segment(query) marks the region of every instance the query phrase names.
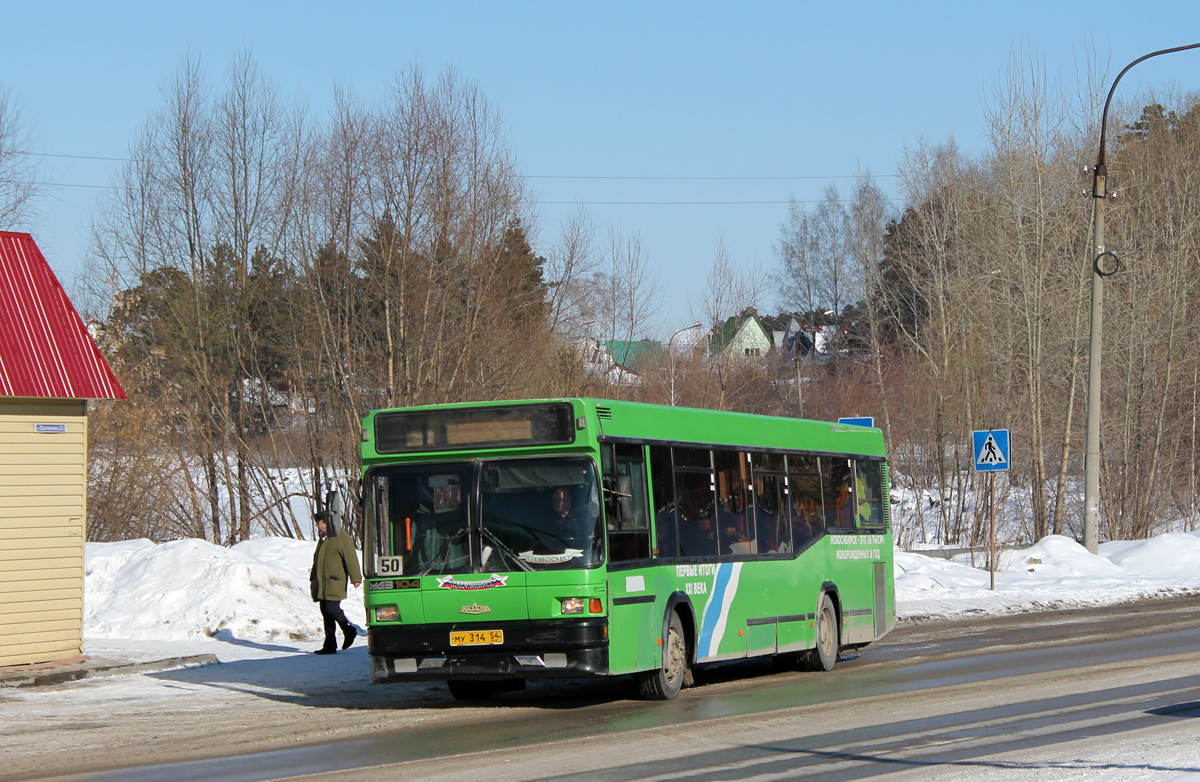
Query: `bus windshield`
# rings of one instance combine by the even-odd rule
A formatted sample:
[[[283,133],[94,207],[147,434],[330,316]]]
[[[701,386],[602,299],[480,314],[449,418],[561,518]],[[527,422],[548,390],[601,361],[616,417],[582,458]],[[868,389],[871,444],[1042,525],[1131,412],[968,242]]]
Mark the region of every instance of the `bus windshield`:
[[[584,458],[545,458],[504,460],[484,463],[482,467],[481,496],[482,531],[482,570],[498,567],[497,562],[521,569],[555,569],[588,567],[600,563],[603,533],[600,524],[599,499],[592,460]]]
[[[371,481],[374,487],[375,550],[381,555],[402,557],[404,576],[476,572],[500,572],[584,568],[601,564],[603,553],[598,491],[593,460],[581,457],[497,460],[390,467],[373,471]]]

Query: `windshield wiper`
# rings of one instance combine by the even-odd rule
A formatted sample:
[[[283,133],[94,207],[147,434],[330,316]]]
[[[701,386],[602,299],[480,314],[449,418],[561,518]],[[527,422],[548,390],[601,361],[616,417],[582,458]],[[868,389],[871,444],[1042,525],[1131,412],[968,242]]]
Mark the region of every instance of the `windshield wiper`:
[[[468,527],[462,527],[450,537],[445,545],[445,550],[443,554],[437,562],[432,562],[423,570],[417,575],[426,575],[430,574],[436,564],[440,572],[443,572],[453,551],[454,546],[468,531]]]
[[[495,545],[499,551],[507,556],[526,572],[532,572],[533,568],[525,562],[493,533],[485,526],[481,526],[481,533],[485,534]]]
[[[492,521],[491,524],[502,526],[532,534],[537,538],[538,542],[545,543],[546,541],[555,542],[567,546],[571,541],[561,536],[551,532],[534,527],[509,522],[497,521]]]

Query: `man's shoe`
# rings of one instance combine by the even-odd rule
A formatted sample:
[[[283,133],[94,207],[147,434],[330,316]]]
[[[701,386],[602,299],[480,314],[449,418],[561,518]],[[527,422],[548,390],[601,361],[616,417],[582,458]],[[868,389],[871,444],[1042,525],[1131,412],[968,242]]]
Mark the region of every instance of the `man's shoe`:
[[[341,647],[344,650],[348,649],[354,642],[358,634],[356,629],[351,625],[345,635],[343,643]]]
[[[322,648],[315,651],[314,654],[321,655],[329,655],[336,654],[337,649],[331,648]]]

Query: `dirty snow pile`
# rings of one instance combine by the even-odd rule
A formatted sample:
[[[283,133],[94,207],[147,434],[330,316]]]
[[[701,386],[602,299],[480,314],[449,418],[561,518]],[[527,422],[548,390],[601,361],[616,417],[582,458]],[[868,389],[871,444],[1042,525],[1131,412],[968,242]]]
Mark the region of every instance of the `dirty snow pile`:
[[[324,637],[319,611],[310,596],[309,576],[316,543],[279,538],[254,538],[227,549],[195,538],[156,544],[144,539],[117,543],[88,543],[86,549],[84,634],[87,639],[135,639],[161,641],[184,641],[208,638],[262,641],[315,640]],[[362,592],[353,588],[343,606],[350,621],[363,625]]]
[[[999,556],[994,591],[990,589],[990,574],[985,568],[986,554],[975,553],[975,567],[971,567],[971,554],[959,554],[951,561],[905,552],[896,551],[895,574],[897,616],[905,618],[945,616],[967,613],[1000,613],[1115,604],[1145,598],[1200,593],[1200,537],[1195,533],[1168,533],[1147,540],[1101,543],[1098,555],[1093,555],[1072,539],[1062,536],[1049,536],[1027,549],[1002,552]]]

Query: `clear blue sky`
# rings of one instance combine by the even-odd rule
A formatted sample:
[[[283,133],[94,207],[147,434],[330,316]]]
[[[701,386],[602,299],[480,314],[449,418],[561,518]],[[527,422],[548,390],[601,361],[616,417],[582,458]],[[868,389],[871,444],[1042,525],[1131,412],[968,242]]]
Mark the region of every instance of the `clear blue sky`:
[[[349,85],[364,99],[373,99],[397,68],[417,63],[433,73],[449,65],[477,82],[505,116],[513,148],[529,175],[683,177],[847,176],[861,169],[892,175],[903,150],[922,135],[938,141],[952,134],[969,153],[982,147],[982,99],[1020,46],[1040,54],[1050,71],[1071,80],[1090,40],[1115,71],[1148,51],[1200,41],[1200,4],[1188,2],[855,3],[826,1],[782,3],[287,3],[166,3],[10,3],[5,6],[6,36],[0,55],[0,80],[14,93],[35,130],[35,149],[59,155],[122,156],[133,133],[159,101],[159,87],[190,47],[201,54],[214,81],[237,50],[247,46],[286,93],[303,93],[315,114],[323,115],[334,84]],[[685,325],[722,235],[735,262],[776,266],[775,246],[786,204],[589,205],[599,231],[640,232],[644,249],[667,286],[667,326]],[[746,181],[654,181],[531,179],[531,188],[540,201],[785,201],[818,199],[830,180]],[[31,230],[68,288],[85,249],[96,189],[56,186]],[[1126,96],[1147,85],[1200,89],[1200,53],[1181,53],[1139,65],[1121,84]],[[46,158],[46,177],[63,184],[107,186],[118,163]],[[550,241],[561,216],[578,207],[541,204],[542,244]]]

